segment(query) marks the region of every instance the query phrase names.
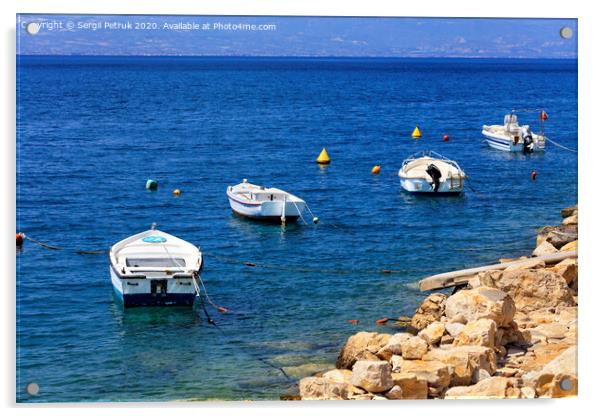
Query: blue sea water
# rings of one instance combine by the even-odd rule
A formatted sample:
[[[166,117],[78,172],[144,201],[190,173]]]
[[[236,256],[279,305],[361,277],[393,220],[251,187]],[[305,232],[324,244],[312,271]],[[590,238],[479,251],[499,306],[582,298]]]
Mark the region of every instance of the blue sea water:
[[[17,57],[17,228],[33,238],[70,250],[50,251],[28,241],[17,253],[17,398],[18,402],[203,400],[208,399],[275,399],[292,391],[298,378],[332,365],[347,336],[361,330],[395,331],[374,325],[376,318],[411,315],[424,296],[413,283],[432,273],[496,261],[500,257],[527,254],[534,248],[536,228],[559,222],[559,210],[577,201],[577,155],[548,144],[545,154],[524,156],[492,150],[482,143],[481,124],[500,124],[510,108],[543,107],[549,113],[545,135],[570,148],[577,148],[577,61],[486,60],[43,57]],[[209,310],[220,328],[208,325],[200,308],[147,308],[123,310],[112,293],[107,255],[77,255],[74,249],[106,249],[119,240],[148,228],[153,221],[163,230],[199,245],[206,254],[204,280],[213,300],[231,310],[226,315]],[[321,220],[318,225],[266,225],[233,217],[224,190],[242,180],[283,188],[305,199]],[[455,198],[418,198],[402,193],[396,174],[404,158],[419,150],[433,150],[457,161],[468,172],[472,189]],[[324,146],[332,157],[331,165],[321,168],[313,162]],[[33,381],[41,387],[38,396],[26,395],[25,386]],[[157,192],[144,190],[148,177],[159,181]],[[537,114],[527,114],[520,121],[538,126]],[[424,137],[413,141],[409,135],[418,124]],[[369,173],[376,163],[383,167],[380,176]],[[174,188],[183,190],[180,198],[171,197]]]

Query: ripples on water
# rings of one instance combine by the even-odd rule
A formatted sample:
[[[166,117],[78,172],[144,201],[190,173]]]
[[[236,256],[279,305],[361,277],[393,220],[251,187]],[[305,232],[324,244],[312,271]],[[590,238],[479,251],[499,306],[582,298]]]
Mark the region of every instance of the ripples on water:
[[[47,251],[27,242],[17,257],[18,344],[17,397],[19,401],[107,401],[235,399],[276,399],[287,392],[297,378],[333,364],[346,337],[360,330],[376,330],[375,318],[411,314],[422,298],[413,282],[426,275],[527,253],[534,247],[536,227],[559,221],[559,209],[577,202],[577,157],[550,145],[545,155],[522,156],[491,150],[482,143],[481,124],[500,123],[512,107],[539,106],[547,109],[546,134],[568,147],[577,148],[576,63],[572,61],[362,60],[153,58],[20,58],[18,73],[18,146],[17,228],[49,244],[88,249],[104,248],[157,222],[160,228],[201,246],[207,254],[204,280],[214,300],[232,310],[226,315],[213,314],[221,329],[209,326],[200,310],[148,308],[123,311],[112,294],[106,257]],[[259,184],[281,187],[305,199],[321,221],[319,225],[274,226],[243,221],[231,215],[224,189],[244,178]],[[456,198],[417,198],[401,193],[396,173],[406,155],[429,148],[458,161],[470,177],[471,190]],[[314,165],[314,159],[325,145],[334,162],[324,169]],[[22,392],[29,381],[40,384],[40,394],[33,399]],[[148,177],[159,180],[159,191],[146,192],[143,185]],[[423,129],[423,139],[415,142],[409,137],[416,123]],[[232,259],[257,263],[255,268],[232,263]],[[382,164],[381,175],[370,175],[372,165]],[[172,189],[182,188],[181,198],[171,198]],[[532,168],[538,171],[537,181],[529,179]],[[537,125],[536,114],[523,121]],[[348,319],[360,319],[360,325],[348,325]],[[384,268],[400,272],[383,274]]]

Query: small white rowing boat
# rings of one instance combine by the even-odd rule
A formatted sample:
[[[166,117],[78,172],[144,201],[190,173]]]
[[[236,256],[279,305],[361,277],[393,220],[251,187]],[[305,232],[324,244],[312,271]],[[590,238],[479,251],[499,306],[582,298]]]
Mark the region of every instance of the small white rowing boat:
[[[242,183],[227,188],[227,195],[233,212],[239,215],[252,219],[279,222],[295,221],[301,216],[306,207],[305,201],[296,196],[277,188],[268,188],[250,183],[244,178]]]
[[[534,152],[544,151],[546,138],[543,134],[536,134],[532,132],[529,125],[519,126],[516,111],[512,110],[511,114],[504,115],[504,125],[483,125],[482,132],[489,146],[495,149],[513,152],[522,152],[526,154]],[[547,116],[541,109],[540,118],[543,127],[543,122]],[[538,110],[528,110],[531,111],[540,111]]]
[[[109,252],[111,281],[117,296],[122,300],[125,307],[138,306],[193,305],[198,288],[198,282],[203,263],[202,255],[198,248],[188,242],[156,229],[154,223],[151,229],[127,238],[115,244]]]
[[[456,195],[462,192],[466,176],[464,172],[455,161],[446,158],[434,152],[426,151],[428,152],[421,152],[411,156],[404,161],[398,175],[399,175],[402,188],[406,191],[412,193],[439,195]]]

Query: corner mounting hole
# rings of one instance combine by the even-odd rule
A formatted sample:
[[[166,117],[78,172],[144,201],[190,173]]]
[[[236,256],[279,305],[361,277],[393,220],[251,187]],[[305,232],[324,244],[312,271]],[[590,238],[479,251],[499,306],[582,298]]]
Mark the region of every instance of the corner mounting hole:
[[[571,390],[573,386],[573,382],[570,379],[566,378],[560,381],[560,388],[565,391],[567,391]]]
[[[36,383],[28,383],[26,387],[26,391],[29,395],[34,396],[36,396],[39,392],[39,385]]]
[[[560,36],[564,39],[568,39],[572,38],[573,34],[573,30],[569,27],[565,27],[567,26],[560,28]]]
[[[34,22],[31,22],[26,25],[26,29],[27,33],[31,35],[35,35],[39,32],[41,27],[40,26],[38,23]]]

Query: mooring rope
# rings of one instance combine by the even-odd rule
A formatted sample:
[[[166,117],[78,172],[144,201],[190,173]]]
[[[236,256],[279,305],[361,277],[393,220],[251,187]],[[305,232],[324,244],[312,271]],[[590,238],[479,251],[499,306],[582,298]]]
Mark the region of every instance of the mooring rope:
[[[578,151],[577,150],[566,147],[558,143],[547,137],[546,136],[546,141],[548,141],[555,145],[556,146],[560,148],[571,152],[578,153]]]
[[[21,233],[21,236],[29,241],[48,249],[53,250],[73,251],[77,254],[97,254],[108,253],[109,250],[105,249],[89,250],[80,250],[76,249],[57,246],[46,244],[36,240],[29,236],[24,233]]]

